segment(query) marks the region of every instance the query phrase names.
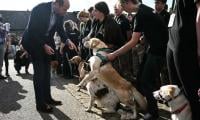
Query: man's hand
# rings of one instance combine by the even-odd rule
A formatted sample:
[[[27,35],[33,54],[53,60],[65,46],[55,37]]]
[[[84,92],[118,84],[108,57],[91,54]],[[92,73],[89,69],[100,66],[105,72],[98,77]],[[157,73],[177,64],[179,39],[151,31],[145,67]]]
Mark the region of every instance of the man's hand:
[[[114,53],[110,53],[106,55],[109,61],[112,61],[117,57]]]
[[[77,48],[74,43],[70,40],[68,40],[67,46],[68,46],[70,50],[76,50],[74,51],[78,52]],[[60,49],[60,54],[63,54],[63,49],[65,45],[65,44],[61,42]]]
[[[54,53],[54,51],[49,45],[45,44],[44,47],[45,53],[47,53],[49,55],[53,55]]]

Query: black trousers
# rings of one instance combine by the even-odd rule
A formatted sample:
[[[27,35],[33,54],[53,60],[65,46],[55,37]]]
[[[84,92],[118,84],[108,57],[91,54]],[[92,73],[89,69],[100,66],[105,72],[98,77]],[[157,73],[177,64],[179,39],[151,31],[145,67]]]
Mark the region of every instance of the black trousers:
[[[52,99],[51,95],[50,84],[50,56],[49,56],[42,51],[33,51],[35,52],[30,52],[32,59],[33,66],[34,72],[33,79],[34,89],[35,91],[36,105],[42,105],[46,103],[48,101]]]
[[[178,85],[181,87],[185,90],[186,96],[190,103],[192,112],[193,118],[192,120],[200,120],[199,107],[200,109],[200,103],[198,100],[198,96],[197,92],[200,87],[200,73],[197,62],[197,58],[195,54],[197,52],[190,52],[190,49],[187,49],[179,51],[172,51],[168,46],[167,53],[167,62],[169,73],[169,77],[173,85],[174,84]]]
[[[159,80],[158,78],[160,77],[160,73],[162,66],[165,57],[161,56],[159,56],[148,53],[148,54],[145,55],[139,71],[137,79],[139,90],[142,94],[146,97],[148,105],[148,112],[155,116],[158,116],[158,109],[157,102],[153,96],[153,91],[157,90],[156,85],[157,80]]]

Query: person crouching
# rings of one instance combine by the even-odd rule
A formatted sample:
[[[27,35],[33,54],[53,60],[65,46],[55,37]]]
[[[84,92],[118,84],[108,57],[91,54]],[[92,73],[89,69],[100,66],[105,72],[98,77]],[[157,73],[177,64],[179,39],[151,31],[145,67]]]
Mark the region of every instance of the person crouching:
[[[30,62],[30,55],[26,52],[28,51],[25,51],[23,47],[20,45],[20,48],[16,53],[14,60],[14,66],[18,74],[22,74],[20,72],[22,66],[25,66],[25,73],[28,74],[29,74],[28,70]]]

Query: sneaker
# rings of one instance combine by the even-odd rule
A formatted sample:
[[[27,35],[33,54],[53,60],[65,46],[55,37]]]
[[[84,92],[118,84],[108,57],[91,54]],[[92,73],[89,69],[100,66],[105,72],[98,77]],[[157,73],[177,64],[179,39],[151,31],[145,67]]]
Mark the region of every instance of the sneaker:
[[[8,78],[2,75],[0,75],[0,80],[1,80]]]

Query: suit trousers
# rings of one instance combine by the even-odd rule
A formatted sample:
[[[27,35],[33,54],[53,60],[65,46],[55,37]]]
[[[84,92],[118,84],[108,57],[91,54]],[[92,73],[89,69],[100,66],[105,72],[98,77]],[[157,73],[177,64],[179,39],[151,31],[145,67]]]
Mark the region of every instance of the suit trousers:
[[[34,70],[33,81],[35,93],[36,103],[38,105],[42,105],[44,104],[51,99],[52,99],[51,95],[50,86],[50,56],[49,56],[43,52],[45,51],[40,52],[38,50],[36,53],[36,51],[34,52],[30,52],[30,54],[32,58],[33,68]]]

